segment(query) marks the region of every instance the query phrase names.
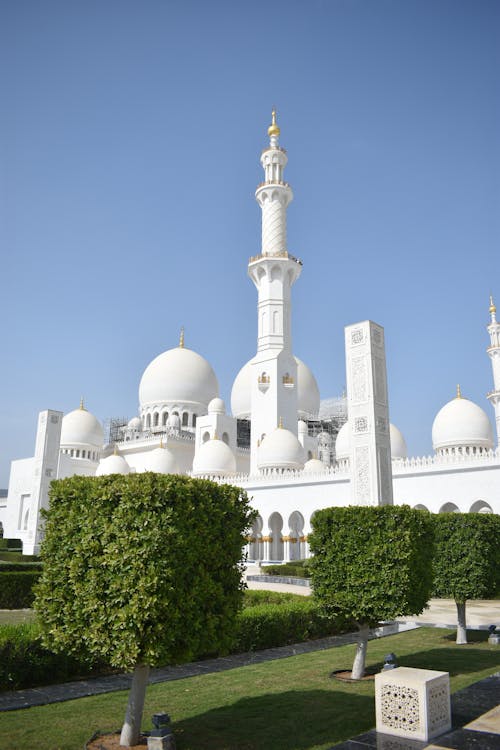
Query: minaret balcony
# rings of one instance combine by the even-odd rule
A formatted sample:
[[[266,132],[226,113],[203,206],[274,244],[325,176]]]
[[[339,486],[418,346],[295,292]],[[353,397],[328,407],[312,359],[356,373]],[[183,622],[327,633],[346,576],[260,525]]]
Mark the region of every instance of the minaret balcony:
[[[288,182],[275,180],[268,180],[260,183],[258,185],[256,189],[257,190],[262,187],[273,185],[285,187],[290,187],[290,184]]]
[[[265,393],[268,389],[270,385],[271,380],[270,376],[265,373],[262,373],[262,374],[258,376],[258,386],[260,391]]]
[[[500,390],[495,390],[488,392],[486,395],[487,399],[493,402],[493,403],[500,402]]]
[[[255,256],[250,257],[249,261],[249,265],[260,260],[265,259],[283,258],[291,260],[301,266],[303,265],[303,262],[298,258],[292,255],[286,251],[281,252],[273,255],[264,254],[260,254]]]

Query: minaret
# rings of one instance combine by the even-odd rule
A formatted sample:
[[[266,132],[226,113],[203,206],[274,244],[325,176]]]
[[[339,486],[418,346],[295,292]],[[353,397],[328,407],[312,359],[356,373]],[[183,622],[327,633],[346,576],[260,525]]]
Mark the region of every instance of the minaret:
[[[496,307],[490,294],[490,304],[489,311],[491,320],[487,328],[490,338],[491,344],[487,351],[492,363],[493,377],[493,390],[487,396],[493,407],[495,412],[496,427],[497,435],[497,446],[500,445],[500,324],[496,319]]]
[[[288,253],[286,233],[286,209],[293,197],[292,189],[284,180],[284,169],[287,163],[286,151],[279,145],[280,130],[276,122],[276,112],[273,108],[272,122],[268,129],[269,146],[263,150],[261,158],[265,179],[257,188],[255,196],[262,210],[262,243],[261,254],[251,258],[248,265],[248,273],[258,291],[258,326],[257,353],[252,362],[251,419],[251,472],[256,471],[258,447],[263,437],[276,429],[281,418],[284,427],[297,435],[297,365],[292,352],[291,321],[291,287],[301,273],[301,261]]]

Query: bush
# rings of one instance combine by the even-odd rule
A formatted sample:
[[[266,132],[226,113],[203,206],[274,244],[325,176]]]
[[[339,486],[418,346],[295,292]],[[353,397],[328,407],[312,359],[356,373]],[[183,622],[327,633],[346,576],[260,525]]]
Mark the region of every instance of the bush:
[[[40,562],[40,557],[35,555],[23,555],[22,552],[12,551],[4,551],[0,550],[0,564],[2,561],[17,562]]]
[[[20,689],[44,685],[50,681],[55,682],[60,682],[77,677],[87,676],[98,669],[103,672],[104,664],[94,664],[89,660],[72,658],[65,655],[56,655],[42,645],[38,625],[34,623],[15,625],[0,625],[0,690]]]
[[[281,565],[269,565],[262,568],[262,572],[267,575],[305,578],[309,578],[311,574],[309,568],[301,561],[295,561],[290,563],[286,563]]]
[[[0,572],[0,609],[22,609],[31,607],[34,599],[33,586],[41,575],[40,570],[6,570],[2,569]],[[5,567],[11,567],[12,564],[6,564]]]
[[[0,538],[0,550],[13,550],[17,551],[22,552],[22,543],[20,539],[12,539]]]
[[[298,594],[277,592],[278,591],[258,590],[246,590],[244,593],[243,608],[251,607],[262,604],[274,604],[279,605],[291,602],[299,601],[303,601],[303,596]]]
[[[345,622],[324,615],[313,600],[299,595],[265,591],[245,591],[244,611],[237,616],[237,633],[230,652],[236,653],[281,646],[310,639],[334,635],[347,629]],[[39,686],[51,682],[59,682],[110,670],[103,662],[97,663],[85,658],[78,659],[53,653],[41,644],[39,626],[35,623],[0,626],[0,689],[20,689]]]
[[[237,634],[232,649],[233,653],[257,650],[281,646],[316,638],[324,637],[344,632],[347,628],[347,622],[339,617],[335,618],[326,614],[315,601],[309,598],[298,596],[297,601],[289,600],[282,603],[260,604],[243,609],[238,616]]]

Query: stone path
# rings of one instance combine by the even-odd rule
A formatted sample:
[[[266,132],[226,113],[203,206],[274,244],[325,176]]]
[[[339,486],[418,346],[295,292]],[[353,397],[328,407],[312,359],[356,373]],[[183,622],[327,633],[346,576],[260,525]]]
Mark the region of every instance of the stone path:
[[[155,669],[151,669],[150,684],[176,680],[203,674],[218,672],[310,652],[331,648],[335,646],[356,643],[357,634],[345,634],[292,645],[194,662],[182,665]],[[131,684],[132,676],[127,674],[117,674],[37,688],[15,691],[0,692],[0,712],[26,708],[69,700],[82,697],[129,689]],[[373,630],[370,634],[371,639],[377,638],[415,628],[415,625],[391,624]]]

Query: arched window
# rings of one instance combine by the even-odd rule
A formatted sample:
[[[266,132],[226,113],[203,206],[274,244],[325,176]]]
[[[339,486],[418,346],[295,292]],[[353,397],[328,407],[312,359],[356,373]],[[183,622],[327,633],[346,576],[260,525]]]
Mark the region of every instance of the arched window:
[[[210,435],[208,431],[205,431],[202,438],[203,443],[205,443],[210,439]]]
[[[165,426],[166,426],[168,418],[168,412],[164,412],[162,418],[162,425]]]
[[[195,427],[196,425],[197,416],[198,415],[194,414],[192,416],[192,426]]]
[[[227,432],[224,432],[222,435],[222,441],[228,445],[229,445],[229,437]]]
[[[188,426],[188,422],[189,418],[188,412],[183,412],[182,419],[182,426]]]
[[[149,429],[150,429],[151,425],[151,416],[149,413],[146,418],[146,428]]]
[[[153,416],[153,425],[154,427],[158,426],[159,422],[159,413],[157,412],[155,412]]]

